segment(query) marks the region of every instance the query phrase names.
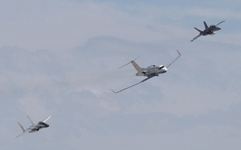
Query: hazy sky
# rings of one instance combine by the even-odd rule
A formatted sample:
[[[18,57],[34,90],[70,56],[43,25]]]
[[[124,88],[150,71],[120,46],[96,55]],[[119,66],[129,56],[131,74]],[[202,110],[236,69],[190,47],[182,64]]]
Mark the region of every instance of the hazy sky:
[[[83,150],[192,150],[240,150],[241,144],[241,102],[240,98],[241,84],[241,41],[241,32],[240,28],[241,20],[241,1],[233,0],[229,1],[219,0],[208,1],[174,0],[169,1],[125,0],[88,1],[72,0],[0,0],[0,94],[1,98],[0,109],[1,122],[0,129],[0,143],[1,149],[12,150],[44,149],[49,150],[57,149],[62,150],[70,149]],[[167,73],[163,74],[133,88],[118,94],[113,94],[110,89],[118,90],[145,79],[142,77],[135,77],[136,70],[130,65],[120,70],[116,69],[142,54],[136,61],[142,68],[151,65],[166,65],[177,56],[176,48],[183,54],[169,69]],[[30,126],[27,116],[28,114],[36,123],[50,115],[53,117],[48,121],[49,128],[41,130],[37,133],[27,134],[19,138],[15,139],[22,131],[16,122],[20,122],[25,128]],[[199,34],[193,27],[204,29],[203,20],[209,25],[225,20],[219,27],[223,28],[213,36],[200,37],[194,42],[189,41]]]

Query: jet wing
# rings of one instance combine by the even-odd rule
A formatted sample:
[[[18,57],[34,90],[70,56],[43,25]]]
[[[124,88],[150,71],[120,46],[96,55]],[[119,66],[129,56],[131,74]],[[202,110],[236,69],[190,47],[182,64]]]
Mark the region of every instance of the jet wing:
[[[114,93],[118,93],[130,88],[139,84],[148,80],[153,77],[155,77],[153,76],[155,75],[151,76],[135,84],[125,88],[116,92],[111,89],[112,92]]]
[[[222,23],[226,21],[222,21],[220,22],[215,26],[217,26]]]
[[[52,117],[50,116],[43,121],[44,123]]]
[[[191,41],[191,42],[195,40],[196,39],[202,35],[200,33],[198,36],[194,37]]]
[[[21,136],[27,132],[25,132],[21,134],[16,137],[17,138]]]
[[[29,132],[26,132],[29,130],[26,130],[26,131],[16,137],[17,138]]]

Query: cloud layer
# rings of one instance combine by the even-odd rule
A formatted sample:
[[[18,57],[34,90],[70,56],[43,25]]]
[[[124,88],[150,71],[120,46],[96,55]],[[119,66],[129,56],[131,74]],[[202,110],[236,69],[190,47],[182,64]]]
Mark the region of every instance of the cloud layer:
[[[163,6],[154,1],[147,5],[145,1],[128,3],[124,1],[121,6],[119,1],[112,2],[106,1],[102,2],[96,1],[89,2],[69,1],[29,1],[25,0],[20,2],[16,1],[2,1],[0,7],[1,32],[0,43],[0,82],[1,110],[0,143],[3,149],[30,149],[34,147],[45,149],[134,149],[142,150],[147,149],[204,149],[239,149],[241,136],[239,116],[241,103],[239,97],[241,85],[239,79],[241,74],[240,61],[240,30],[231,31],[227,29],[238,29],[236,25],[230,24],[227,20],[222,26],[222,30],[214,36],[200,37],[197,41],[190,43],[191,39],[197,34],[194,30],[194,26],[201,28],[204,19],[211,24],[228,19],[233,23],[241,22],[238,16],[241,11],[230,10],[228,6],[222,14],[216,5],[212,11],[207,7],[199,6],[193,2],[172,6],[166,2]],[[139,55],[143,56],[135,61],[144,68],[150,65],[165,65],[177,56],[176,48],[183,54],[169,69],[166,73],[126,91],[119,94],[113,94],[109,88],[117,90],[137,82],[144,78],[135,76],[135,69],[130,65],[120,70],[116,69]],[[31,125],[25,116],[29,114],[36,123],[51,114],[52,118],[48,121],[50,127],[34,134],[29,134],[17,139],[13,138],[22,131],[17,124],[18,120],[25,127]]]

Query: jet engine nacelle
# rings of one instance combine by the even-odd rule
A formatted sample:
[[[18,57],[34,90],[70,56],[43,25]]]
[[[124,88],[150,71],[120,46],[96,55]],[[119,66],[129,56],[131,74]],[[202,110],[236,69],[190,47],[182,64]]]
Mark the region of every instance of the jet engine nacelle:
[[[163,66],[165,65],[160,65],[158,68],[159,70],[165,67]]]
[[[42,122],[37,123],[40,125],[44,126],[45,127],[49,127],[49,125],[41,121]]]

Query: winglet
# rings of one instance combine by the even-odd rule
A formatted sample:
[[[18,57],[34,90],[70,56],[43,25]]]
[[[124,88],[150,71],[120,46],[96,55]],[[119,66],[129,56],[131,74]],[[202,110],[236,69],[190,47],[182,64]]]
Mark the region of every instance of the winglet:
[[[172,62],[165,66],[167,67],[167,68],[173,64],[181,55],[181,54],[177,49],[178,55]]]
[[[181,56],[181,54],[177,49],[178,54]]]
[[[199,29],[195,27],[193,28],[195,29],[201,33],[203,32]]]
[[[116,94],[116,92],[114,90],[110,89],[112,92]]]

